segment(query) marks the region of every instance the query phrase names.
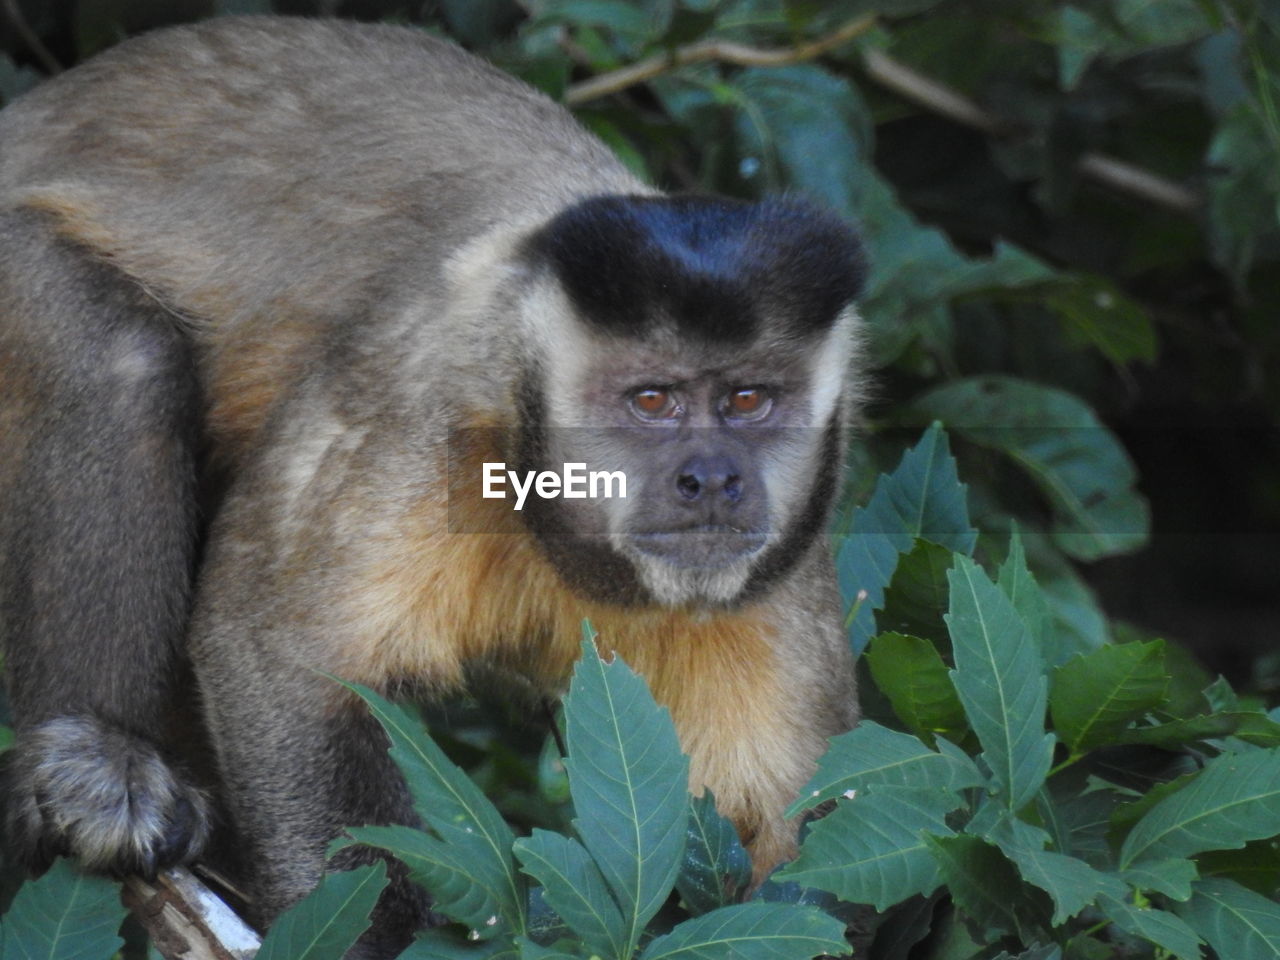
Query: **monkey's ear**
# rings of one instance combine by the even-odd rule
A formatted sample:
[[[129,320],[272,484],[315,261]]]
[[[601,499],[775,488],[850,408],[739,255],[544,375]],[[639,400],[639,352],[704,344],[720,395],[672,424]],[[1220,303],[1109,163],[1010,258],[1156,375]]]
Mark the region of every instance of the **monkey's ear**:
[[[855,232],[837,217],[799,199],[779,198],[753,203],[716,197],[607,195],[588,198],[564,210],[530,238],[526,251],[533,260],[549,266],[584,319],[617,334],[646,337],[655,323],[674,322],[680,335],[713,342],[742,343],[757,337],[764,325],[803,336],[824,332],[861,290],[865,269],[862,246]]]

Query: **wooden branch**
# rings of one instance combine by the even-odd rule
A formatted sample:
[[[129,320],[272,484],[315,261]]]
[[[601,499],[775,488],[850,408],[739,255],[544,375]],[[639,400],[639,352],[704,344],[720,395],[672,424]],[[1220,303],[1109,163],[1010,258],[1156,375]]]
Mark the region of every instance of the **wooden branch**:
[[[62,66],[41,41],[26,21],[18,5],[16,0],[0,0],[0,6],[14,31],[22,42],[26,46],[48,74],[55,75],[62,72]]]
[[[758,48],[725,41],[705,41],[682,47],[567,87],[564,99],[569,106],[578,106],[647,81],[688,64],[715,61],[741,66],[779,66],[811,60],[868,31],[877,21],[873,14],[849,21],[829,35],[789,48]],[[1019,132],[1016,126],[955,90],[911,68],[878,49],[864,51],[861,64],[869,79],[925,110],[994,137],[1016,137]],[[1077,169],[1081,176],[1119,192],[1188,217],[1198,214],[1205,200],[1199,193],[1169,179],[1119,159],[1096,152],[1087,152],[1078,159]]]
[[[849,21],[831,33],[810,42],[791,47],[777,48],[759,48],[726,41],[705,41],[674,49],[667,54],[655,56],[570,86],[566,90],[564,100],[569,106],[576,106],[623,90],[685,65],[701,62],[716,61],[742,66],[757,66],[774,67],[798,63],[813,59],[868,31],[877,21],[873,14]]]
[[[125,879],[122,899],[146,929],[157,951],[168,960],[252,960],[260,945],[260,938],[212,891],[186,869],[176,868],[162,872],[152,883],[134,875]]]
[[[974,101],[907,66],[878,50],[868,50],[863,57],[863,69],[870,79],[923,109],[993,136],[1016,136],[1017,131],[1005,120],[986,110]],[[1200,194],[1169,179],[1116,158],[1095,152],[1086,152],[1077,161],[1077,170],[1082,176],[1120,192],[1186,216],[1196,215],[1205,201]]]

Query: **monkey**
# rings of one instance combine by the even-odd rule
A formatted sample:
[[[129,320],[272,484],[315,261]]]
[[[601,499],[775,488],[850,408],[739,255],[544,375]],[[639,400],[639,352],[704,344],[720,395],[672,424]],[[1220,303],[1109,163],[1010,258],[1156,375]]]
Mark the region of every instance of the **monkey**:
[[[662,191],[635,176],[559,104],[471,54],[411,28],[295,18],[227,17],[138,36],[43,84],[0,112],[0,625],[16,738],[5,767],[5,842],[34,870],[63,853],[106,873],[147,872],[200,857],[229,835],[251,922],[263,928],[332,870],[374,858],[357,847],[326,861],[326,847],[347,825],[418,822],[381,730],[338,678],[429,700],[453,695],[484,675],[552,700],[565,692],[585,617],[603,654],[620,656],[641,674],[673,719],[696,792],[710,788],[754,858],[756,883],[795,852],[796,827],[782,812],[811,775],[829,737],[857,723],[857,696],[826,527],[860,399],[858,296],[866,267],[855,228],[799,196],[752,200]],[[581,465],[626,476],[626,497],[486,497],[484,471],[500,463],[518,477]],[[392,957],[429,918],[429,897],[396,873],[352,957]]]

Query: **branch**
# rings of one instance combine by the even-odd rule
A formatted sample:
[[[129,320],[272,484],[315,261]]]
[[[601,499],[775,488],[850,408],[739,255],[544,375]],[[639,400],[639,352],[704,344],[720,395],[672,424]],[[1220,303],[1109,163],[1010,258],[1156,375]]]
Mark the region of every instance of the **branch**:
[[[572,107],[624,90],[691,63],[715,61],[742,66],[780,66],[811,60],[868,31],[877,22],[874,14],[849,21],[832,33],[805,44],[784,48],[760,48],[724,41],[705,41],[679,48],[569,86],[563,100]],[[873,48],[863,53],[862,66],[868,78],[921,108],[994,137],[1012,137],[1018,134],[1016,126],[951,88]],[[1202,195],[1158,174],[1101,153],[1087,151],[1077,161],[1077,170],[1082,176],[1117,191],[1185,216],[1195,216],[1204,203]]]
[[[1013,125],[982,107],[974,101],[903,64],[879,50],[871,49],[864,54],[863,67],[867,76],[875,82],[928,111],[993,136],[1003,137],[1016,134]],[[1185,216],[1194,216],[1203,204],[1203,196],[1174,181],[1121,160],[1096,152],[1086,152],[1077,160],[1077,171],[1083,176],[1113,189]]]
[[[253,960],[261,939],[214,893],[185,869],[177,868],[162,872],[153,882],[134,876],[127,877],[122,899],[146,929],[157,950],[170,960]]]
[[[566,89],[564,101],[572,107],[615,93],[686,65],[699,62],[716,61],[742,66],[775,67],[798,63],[813,59],[868,31],[877,21],[873,14],[849,21],[831,33],[815,40],[792,47],[776,48],[759,48],[726,41],[705,41],[674,49],[666,54],[655,56],[570,86]]]
[[[14,31],[47,73],[54,76],[62,71],[62,66],[43,44],[24,18],[16,0],[0,0],[0,6]]]

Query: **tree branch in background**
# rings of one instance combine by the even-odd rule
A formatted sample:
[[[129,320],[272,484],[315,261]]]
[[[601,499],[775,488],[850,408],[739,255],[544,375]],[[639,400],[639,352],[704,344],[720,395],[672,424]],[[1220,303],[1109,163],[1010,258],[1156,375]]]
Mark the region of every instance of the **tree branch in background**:
[[[868,31],[877,22],[873,14],[850,21],[835,31],[808,43],[786,48],[759,48],[723,41],[706,41],[688,45],[569,86],[563,100],[573,107],[618,92],[691,63],[715,61],[741,66],[780,66],[809,61]],[[973,100],[874,48],[863,53],[862,68],[869,79],[886,89],[928,111],[993,137],[1008,138],[1017,136],[1017,126],[987,110]],[[1201,194],[1165,177],[1099,152],[1086,152],[1077,161],[1077,170],[1082,176],[1118,192],[1188,217],[1196,215],[1204,203]]]
[[[55,75],[62,72],[62,66],[40,40],[27,23],[18,5],[16,0],[0,0],[0,9],[18,37],[49,75]]]
[[[862,65],[867,76],[876,83],[924,109],[993,136],[1004,137],[1016,133],[1010,123],[986,110],[974,101],[881,52],[873,49],[864,53]],[[1077,160],[1077,170],[1083,176],[1119,192],[1187,216],[1197,214],[1204,200],[1198,193],[1162,176],[1115,158],[1096,152],[1086,152]]]
[[[798,63],[813,59],[868,31],[876,22],[875,15],[868,15],[848,22],[833,32],[808,43],[786,48],[758,48],[726,41],[707,41],[677,48],[666,54],[653,57],[570,86],[566,90],[564,99],[568,105],[575,106],[631,87],[682,66],[700,62],[717,61],[741,66],[774,67]]]

